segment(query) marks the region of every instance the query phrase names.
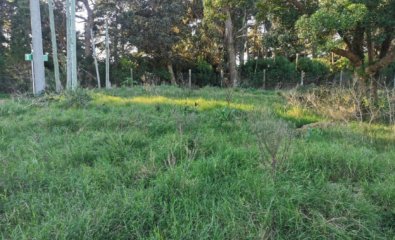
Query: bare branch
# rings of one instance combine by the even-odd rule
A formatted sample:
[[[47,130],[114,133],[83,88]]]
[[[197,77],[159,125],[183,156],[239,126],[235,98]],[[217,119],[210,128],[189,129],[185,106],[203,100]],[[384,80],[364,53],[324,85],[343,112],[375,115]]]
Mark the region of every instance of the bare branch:
[[[373,75],[374,74],[383,68],[387,66],[392,63],[395,59],[395,46],[393,45],[386,55],[384,57],[374,64],[366,68],[365,72],[369,75]]]
[[[344,57],[348,59],[352,62],[354,66],[358,67],[362,65],[363,62],[362,61],[357,55],[352,52],[348,50],[344,50],[339,48],[334,48],[336,49],[332,49],[332,52],[340,56]]]
[[[297,0],[288,0],[288,2],[294,6],[299,12],[303,12],[305,11],[305,7],[302,3]]]

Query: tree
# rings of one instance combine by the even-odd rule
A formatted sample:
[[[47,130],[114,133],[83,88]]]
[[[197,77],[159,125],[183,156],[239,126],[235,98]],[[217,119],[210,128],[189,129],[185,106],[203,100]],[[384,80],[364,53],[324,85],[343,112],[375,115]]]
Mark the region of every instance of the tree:
[[[305,14],[309,15],[315,11],[318,5],[317,0],[306,0],[302,1],[294,0],[264,0],[259,2],[258,7],[258,11],[256,17],[265,27],[265,32],[262,37],[263,43],[265,50],[264,55],[271,56],[281,55],[290,58],[295,58],[297,53],[306,55],[311,54],[314,58],[317,53],[314,45],[313,45],[299,41],[298,33],[295,26],[298,19]]]
[[[53,0],[48,0],[49,19],[50,21],[51,38],[53,55],[54,69],[55,78],[56,90],[59,93],[62,89],[62,85],[61,85],[59,69],[58,54],[56,36],[55,24],[54,11],[54,5]]]
[[[395,60],[395,34],[393,33],[395,28],[395,1],[379,0],[375,1],[365,0],[360,1],[348,0],[325,0],[320,2],[319,6],[316,11],[310,15],[305,15],[300,18],[297,23],[297,27],[302,38],[311,43],[315,43],[325,51],[331,51],[336,54],[346,58],[351,62],[355,69],[355,74],[359,83],[360,89],[365,96],[367,93],[367,84],[369,79],[374,79],[380,70],[388,65]],[[376,95],[376,90],[373,86],[371,94]],[[303,5],[299,5],[298,9],[303,10]]]
[[[42,35],[41,20],[41,16],[40,5],[39,0],[31,0],[30,3],[31,25],[32,29],[32,42],[33,50],[34,82],[34,94],[38,95],[43,93],[45,90],[45,73],[44,69],[43,50]]]
[[[75,0],[66,0],[66,4],[67,34],[67,88],[70,90],[76,90],[78,84],[77,75],[77,46],[76,33],[75,10]]]
[[[167,0],[161,1],[157,0],[147,1],[139,1],[136,0],[124,2],[120,1],[116,5],[122,5],[122,12],[113,17],[112,25],[118,25],[117,29],[114,27],[110,28],[112,38],[114,39],[112,45],[115,50],[121,48],[119,52],[123,53],[136,47],[140,55],[144,55],[157,65],[158,68],[165,68],[168,72],[168,79],[172,84],[176,84],[176,76],[174,64],[179,55],[175,50],[175,46],[182,40],[186,32],[191,31],[186,18],[188,7],[191,3],[189,0]],[[120,56],[114,56],[115,59]]]
[[[248,20],[246,22],[247,14],[246,9],[254,8],[256,1],[252,0],[204,0],[204,5],[205,21],[208,21],[210,26],[216,28],[223,28],[224,41],[224,45],[227,53],[227,63],[229,71],[229,76],[233,87],[239,86],[239,75],[237,67],[237,52],[239,52],[239,56],[244,54],[241,50],[237,51],[237,47],[236,34],[240,32],[239,30],[235,30],[235,26],[237,26],[237,23],[242,23],[240,27],[241,30],[246,29]],[[244,22],[241,16],[245,17]]]

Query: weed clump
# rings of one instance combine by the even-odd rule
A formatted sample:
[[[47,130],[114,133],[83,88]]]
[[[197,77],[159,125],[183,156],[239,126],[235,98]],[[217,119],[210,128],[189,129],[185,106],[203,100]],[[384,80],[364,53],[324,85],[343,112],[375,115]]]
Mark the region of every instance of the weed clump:
[[[366,122],[370,123],[377,122],[394,123],[395,109],[395,99],[394,92],[387,89],[380,91],[376,99],[352,88],[336,88],[316,87],[314,88],[295,90],[288,92],[285,97],[292,106],[310,110],[325,117],[340,121],[348,122],[353,121]]]
[[[92,100],[93,99],[91,95],[85,90],[81,89],[77,89],[76,91],[69,91],[65,92],[64,97],[64,101],[63,99],[61,106],[67,108],[83,108],[87,107]]]
[[[285,162],[289,155],[292,142],[294,134],[288,123],[283,120],[279,119],[275,119],[273,115],[265,111],[260,111],[250,116],[251,130],[256,138],[260,153],[261,159],[266,165],[269,164],[271,168],[273,174],[275,174],[279,167]]]

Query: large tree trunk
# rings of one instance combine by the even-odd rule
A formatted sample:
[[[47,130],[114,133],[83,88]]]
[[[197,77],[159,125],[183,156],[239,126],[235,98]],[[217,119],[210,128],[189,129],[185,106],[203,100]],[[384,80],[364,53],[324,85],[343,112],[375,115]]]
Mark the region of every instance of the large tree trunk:
[[[45,76],[43,56],[42,28],[41,27],[41,16],[39,0],[30,0],[30,9],[31,19],[32,35],[33,57],[33,65],[34,73],[33,71],[34,79],[33,87],[34,89],[34,94],[37,95],[42,94],[45,90]]]
[[[84,50],[84,54],[86,58],[90,58],[92,55],[92,34],[90,30],[93,29],[94,20],[93,15],[93,11],[90,5],[88,0],[82,0],[83,3],[87,13],[87,16],[85,24],[84,41],[85,48]]]
[[[230,76],[230,80],[232,83],[233,87],[237,87],[238,85],[238,75],[236,61],[236,54],[234,41],[233,28],[233,24],[230,11],[229,7],[226,11],[227,17],[225,24],[226,32],[226,39],[228,56],[229,72]]]
[[[173,69],[173,65],[170,63],[168,63],[167,66],[170,76],[171,84],[173,85],[177,85],[175,74]]]
[[[78,84],[77,69],[77,50],[76,52],[77,44],[76,36],[75,5],[75,0],[67,0],[66,3],[67,25],[67,90],[76,90]]]
[[[246,61],[246,53],[247,49],[248,37],[247,16],[247,11],[248,10],[244,9],[244,13],[242,27],[242,36],[238,45],[239,45],[239,55],[240,63],[239,76],[240,82],[242,79],[242,65],[243,67]],[[247,58],[248,60],[248,55]]]
[[[94,36],[93,31],[91,28],[90,33],[91,31],[92,41],[92,52],[95,66],[96,74],[97,86],[100,90],[101,86],[101,83],[99,69],[97,58],[96,51],[96,45]]]
[[[380,74],[378,73],[377,72],[371,80],[370,92],[370,96],[372,100],[375,104],[378,103],[378,82],[380,79]]]
[[[90,5],[88,0],[82,0],[83,3],[86,10],[87,15],[85,23],[84,40],[84,54],[86,61],[86,69],[89,73],[88,74],[84,74],[85,76],[84,77],[89,85],[94,85],[94,83],[93,74],[89,74],[94,71],[92,67],[91,62],[93,54],[92,42],[93,40],[92,31],[94,24],[94,15],[92,7]]]
[[[49,13],[50,23],[51,38],[52,46],[53,59],[54,67],[54,71],[56,88],[56,92],[58,93],[62,91],[62,85],[60,79],[59,67],[58,54],[57,46],[56,33],[55,27],[54,12],[54,5],[53,0],[48,0]]]
[[[110,53],[109,38],[108,27],[108,23],[107,19],[105,25],[106,31],[106,35],[105,39],[106,43],[106,89],[110,89],[111,88],[110,75]]]

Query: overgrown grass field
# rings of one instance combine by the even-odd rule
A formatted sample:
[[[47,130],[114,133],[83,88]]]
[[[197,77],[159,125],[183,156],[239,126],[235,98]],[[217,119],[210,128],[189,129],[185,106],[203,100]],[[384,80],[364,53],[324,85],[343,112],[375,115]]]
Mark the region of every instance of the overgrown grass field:
[[[280,93],[254,90],[222,90],[211,87],[192,91],[169,87],[137,87],[132,89],[121,89],[97,92],[80,92],[59,97],[49,96],[37,99],[23,98],[6,99],[0,102],[0,236],[4,239],[313,239],[395,239],[395,128],[390,126],[368,125],[353,123],[329,124],[325,127],[310,127],[306,124],[328,120],[303,110],[289,107]],[[287,143],[290,148],[281,154],[287,156],[274,171],[271,167],[269,155],[259,147],[264,140],[254,129],[257,112],[271,111],[270,116],[280,122],[288,121],[292,139]]]

